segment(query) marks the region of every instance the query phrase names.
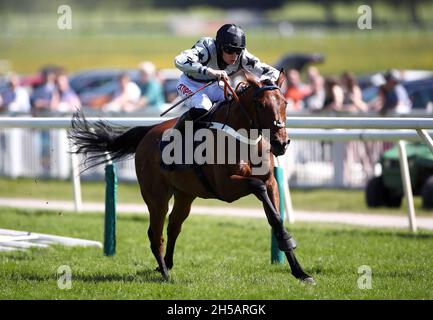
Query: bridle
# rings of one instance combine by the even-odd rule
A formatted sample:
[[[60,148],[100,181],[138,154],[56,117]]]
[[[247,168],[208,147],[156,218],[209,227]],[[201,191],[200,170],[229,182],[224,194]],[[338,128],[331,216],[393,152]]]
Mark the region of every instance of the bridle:
[[[256,111],[256,116],[258,124],[257,127],[253,118],[252,119],[241,102],[236,92],[240,85],[244,85],[246,89],[248,88],[245,82],[240,82],[236,87],[235,91],[228,82],[223,78],[222,80],[224,83],[224,95],[227,96],[227,88],[231,93],[234,100],[240,105],[241,109],[245,116],[248,120],[251,126],[258,129],[260,134],[263,128],[261,119],[259,115],[259,109],[260,107],[258,99],[261,94],[266,91],[277,90],[282,90],[278,86],[274,85],[266,85],[259,88],[254,91],[253,96],[254,108]],[[285,123],[279,119],[275,120],[273,124],[278,128],[285,128]],[[230,110],[230,105],[229,107],[225,123],[227,122],[229,116]]]
[[[274,85],[267,85],[257,89],[253,94],[253,97],[255,105],[256,114],[259,124],[259,130],[261,131],[262,128],[261,125],[260,117],[258,111],[259,107],[258,102],[258,98],[262,93],[266,91],[277,90],[281,90],[278,86]],[[284,123],[279,119],[275,120],[273,124],[278,128],[283,128],[285,127],[285,123]]]

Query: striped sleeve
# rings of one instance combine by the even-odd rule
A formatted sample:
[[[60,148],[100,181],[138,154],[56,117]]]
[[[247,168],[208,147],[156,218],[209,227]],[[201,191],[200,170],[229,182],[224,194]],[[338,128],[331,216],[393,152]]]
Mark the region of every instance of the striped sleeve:
[[[208,38],[202,38],[190,49],[184,51],[179,55],[175,58],[174,62],[176,67],[183,72],[187,74],[192,76],[197,75],[207,75],[207,69],[206,65],[210,59],[210,55],[209,50],[207,44]]]
[[[245,50],[242,57],[242,67],[246,70],[252,73],[260,79],[269,79],[275,82],[279,76],[279,71],[273,67],[267,64],[262,62],[256,57],[246,50]]]

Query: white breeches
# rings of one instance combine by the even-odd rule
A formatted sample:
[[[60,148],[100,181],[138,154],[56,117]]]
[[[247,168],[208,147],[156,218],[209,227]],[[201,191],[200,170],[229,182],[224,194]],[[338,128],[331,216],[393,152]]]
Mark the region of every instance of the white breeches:
[[[218,82],[216,82],[211,85],[205,88],[188,99],[184,102],[184,106],[188,108],[202,108],[208,110],[216,103],[224,100],[224,92],[222,88],[218,85]],[[202,87],[205,83],[195,81],[191,79],[184,75],[182,75],[179,80],[177,88],[179,95],[183,98]]]

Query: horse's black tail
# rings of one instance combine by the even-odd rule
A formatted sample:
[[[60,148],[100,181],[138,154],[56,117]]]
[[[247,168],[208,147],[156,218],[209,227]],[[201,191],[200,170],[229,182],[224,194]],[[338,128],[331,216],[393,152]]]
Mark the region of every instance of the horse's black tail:
[[[130,129],[123,127],[114,127],[108,124],[106,121],[100,120],[90,125],[81,112],[76,112],[73,116],[71,123],[71,128],[68,132],[68,137],[75,146],[74,153],[83,154],[87,157],[84,163],[85,170],[110,161],[119,161],[125,159],[129,156],[135,154],[138,145],[142,139],[153,126],[141,126]]]

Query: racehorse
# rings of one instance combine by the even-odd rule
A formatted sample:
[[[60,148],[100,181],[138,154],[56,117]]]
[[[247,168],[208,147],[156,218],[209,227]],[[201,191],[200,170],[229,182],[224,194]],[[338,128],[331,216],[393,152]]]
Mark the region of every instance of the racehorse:
[[[315,284],[313,278],[305,272],[295,256],[296,241],[285,229],[279,214],[279,199],[278,188],[274,174],[274,155],[278,156],[284,154],[289,141],[285,130],[286,108],[286,101],[280,90],[285,78],[282,71],[276,83],[269,81],[258,81],[250,74],[245,74],[246,82],[243,90],[238,94],[238,100],[233,99],[221,104],[212,111],[212,121],[222,123],[236,130],[243,129],[268,129],[270,133],[268,140],[263,138],[257,143],[257,147],[265,155],[269,168],[266,173],[252,174],[252,166],[248,159],[232,164],[205,164],[200,166],[201,178],[196,170],[164,170],[161,165],[161,150],[160,145],[164,132],[174,126],[178,119],[173,119],[151,126],[142,126],[129,129],[118,129],[101,120],[90,126],[84,117],[78,113],[74,114],[68,136],[76,146],[76,152],[87,155],[87,161],[93,165],[101,164],[110,161],[106,158],[107,152],[113,161],[135,154],[135,167],[142,197],[148,208],[150,216],[150,224],[148,230],[151,250],[158,263],[158,270],[167,281],[169,269],[173,268],[173,257],[176,240],[181,230],[182,224],[189,215],[192,203],[196,197],[207,198],[216,198],[230,203],[242,197],[253,194],[262,202],[267,220],[275,234],[279,249],[285,253],[293,275],[302,281]],[[169,201],[174,195],[174,202],[167,229],[167,245],[165,255],[163,233],[164,222],[169,208]]]

